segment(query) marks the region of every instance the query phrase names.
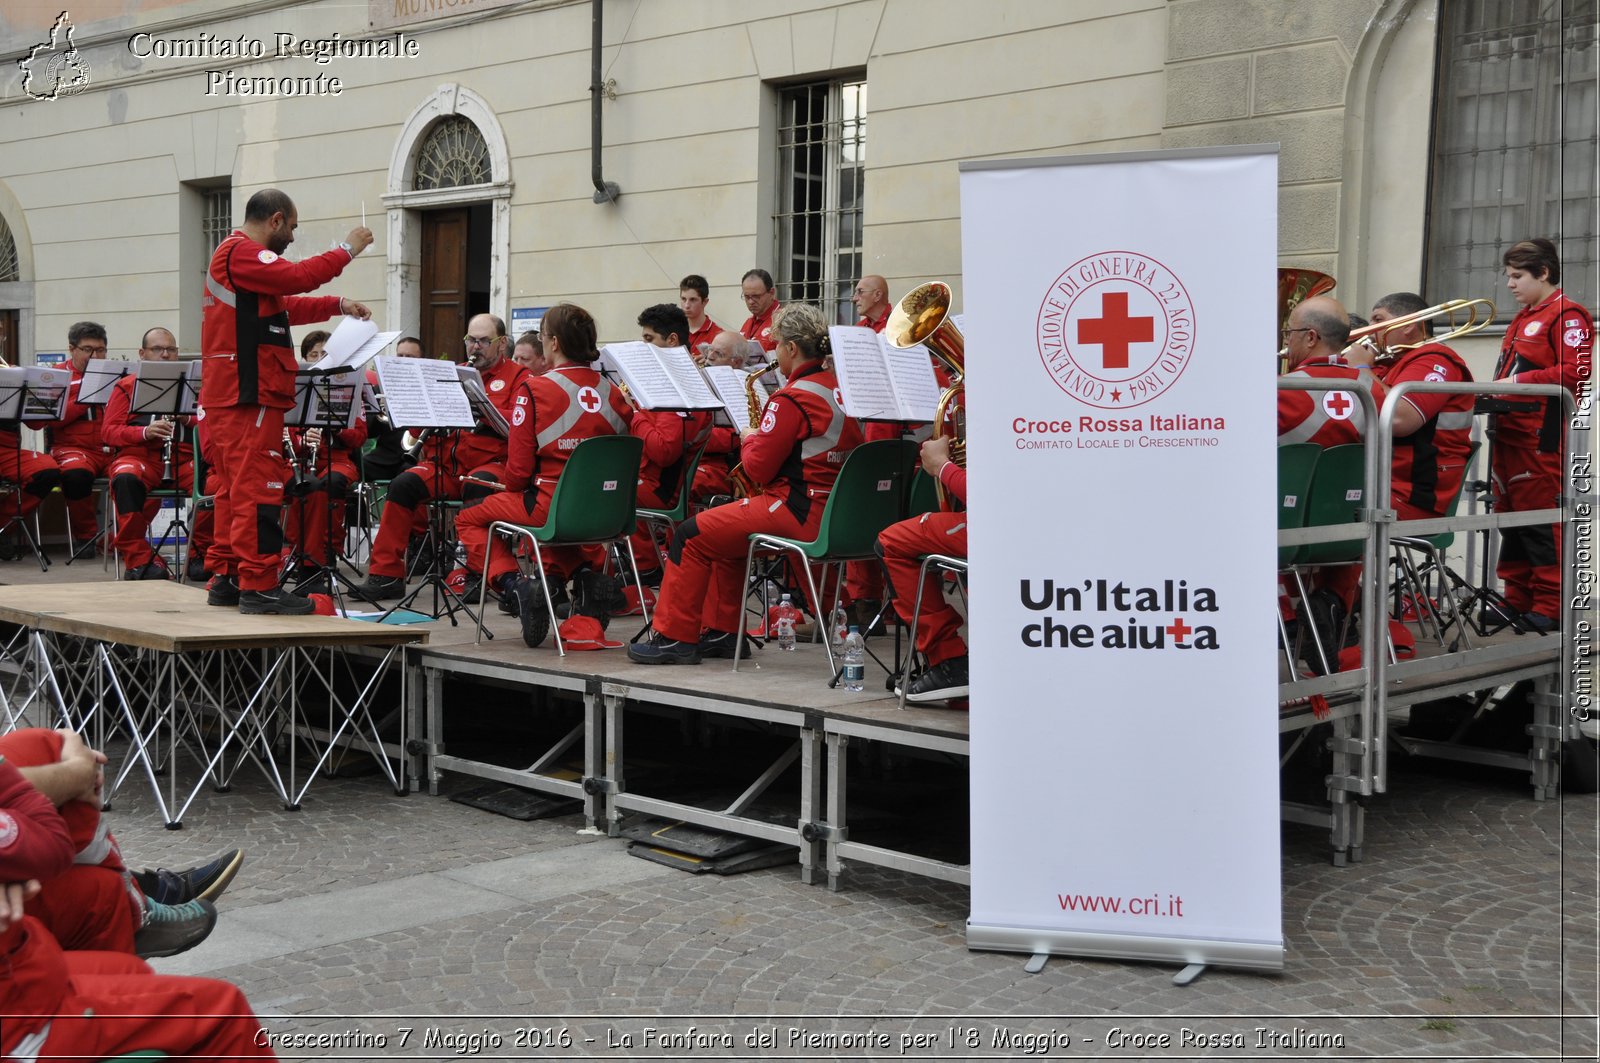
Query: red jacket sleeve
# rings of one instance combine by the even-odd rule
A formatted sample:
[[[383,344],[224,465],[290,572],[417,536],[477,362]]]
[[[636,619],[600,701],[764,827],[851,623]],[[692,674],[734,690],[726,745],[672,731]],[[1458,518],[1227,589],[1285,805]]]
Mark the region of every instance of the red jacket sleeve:
[[[65,822],[46,796],[31,785],[14,766],[0,759],[0,882],[18,882],[33,879],[47,880],[64,872],[74,861],[74,847]]]
[[[684,418],[674,411],[650,411],[638,410],[632,414],[630,433],[644,441],[643,460],[664,469],[682,459],[684,447]]]
[[[102,429],[102,440],[105,445],[118,448],[142,445],[146,442],[144,428],[130,423],[133,386],[128,386],[134,377],[126,377],[114,387],[107,403],[105,419]]]
[[[967,471],[952,461],[945,464],[939,471],[939,478],[945,489],[965,504],[966,498],[966,489]]]
[[[800,405],[780,392],[769,400],[756,433],[742,443],[741,454],[744,469],[751,482],[758,485],[767,484],[775,477],[798,443],[810,435],[810,423]]]
[[[233,282],[228,287],[266,294],[288,296],[313,291],[340,274],[353,258],[340,247],[295,263],[264,249],[249,254],[249,244],[240,240],[228,257],[226,276],[220,279]],[[301,300],[287,300],[292,324],[325,320],[338,312],[339,297],[319,297],[308,301],[324,307],[332,302],[332,310],[317,317],[296,318],[296,306]]]
[[[1581,382],[1588,377],[1592,359],[1593,323],[1589,312],[1582,305],[1563,298],[1560,303],[1559,313],[1552,316],[1546,332],[1554,363],[1547,367],[1517,371],[1515,375],[1517,384],[1560,384],[1576,395]]]

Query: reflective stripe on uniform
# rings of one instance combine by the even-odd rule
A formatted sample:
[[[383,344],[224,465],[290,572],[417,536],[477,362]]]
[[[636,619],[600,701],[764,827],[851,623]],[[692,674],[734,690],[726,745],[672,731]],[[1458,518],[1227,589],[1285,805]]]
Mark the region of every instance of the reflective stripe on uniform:
[[[814,394],[825,402],[831,414],[830,423],[823,432],[802,441],[800,451],[802,459],[809,460],[834,449],[839,443],[846,420],[845,415],[835,399],[834,390],[808,380],[792,382],[789,387]]]
[[[215,278],[208,271],[206,275],[206,290],[219,301],[231,308],[236,308],[237,302],[235,294],[224,286]]]

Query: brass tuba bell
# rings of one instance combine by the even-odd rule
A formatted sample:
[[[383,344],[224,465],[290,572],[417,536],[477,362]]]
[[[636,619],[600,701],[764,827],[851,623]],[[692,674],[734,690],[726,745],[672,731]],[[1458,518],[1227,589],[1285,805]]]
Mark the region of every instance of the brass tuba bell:
[[[902,349],[921,344],[943,363],[958,382],[964,372],[964,336],[950,318],[951,290],[944,282],[930,281],[916,287],[900,299],[886,322],[883,334],[892,345]]]

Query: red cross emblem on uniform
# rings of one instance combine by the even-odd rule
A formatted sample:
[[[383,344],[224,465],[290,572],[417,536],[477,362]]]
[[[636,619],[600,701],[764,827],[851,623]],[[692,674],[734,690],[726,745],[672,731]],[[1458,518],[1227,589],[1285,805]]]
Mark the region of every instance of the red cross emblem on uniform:
[[[578,391],[577,400],[580,406],[586,411],[590,413],[598,412],[601,407],[601,400],[597,390],[592,387],[585,386]]]
[[[1354,404],[1346,393],[1339,391],[1326,393],[1323,399],[1323,406],[1328,415],[1334,419],[1343,421],[1351,418],[1354,408]]]
[[[1103,369],[1126,369],[1129,365],[1129,350],[1132,343],[1151,342],[1155,337],[1154,318],[1149,316],[1129,316],[1128,292],[1106,292],[1102,297],[1101,318],[1082,318],[1078,323],[1078,343],[1101,345],[1103,354]]]

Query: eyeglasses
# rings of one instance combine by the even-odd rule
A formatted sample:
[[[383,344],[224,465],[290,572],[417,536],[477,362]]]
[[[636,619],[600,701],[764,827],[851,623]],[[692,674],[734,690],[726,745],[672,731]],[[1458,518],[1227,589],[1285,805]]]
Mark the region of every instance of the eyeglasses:
[[[1302,328],[1286,328],[1280,329],[1280,337],[1283,341],[1287,341],[1289,335],[1299,332],[1311,332],[1316,330],[1307,326]]]
[[[483,338],[467,335],[463,337],[463,342],[465,346],[470,348],[492,346],[500,337],[496,336]]]
[[[101,356],[107,354],[107,348],[102,346],[93,346],[78,344],[80,345],[74,345],[74,349],[82,351],[94,356]]]
[[[178,353],[180,349],[175,346],[153,346],[146,348],[156,354],[161,355]]]

